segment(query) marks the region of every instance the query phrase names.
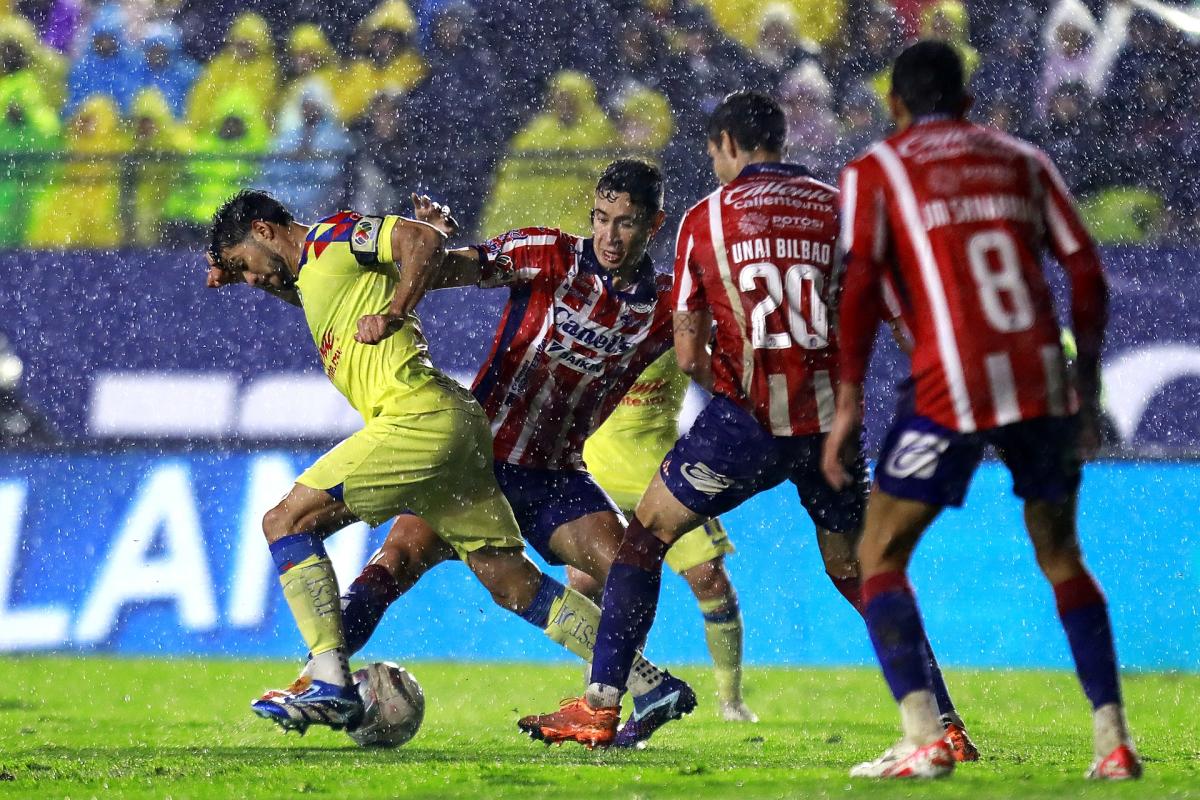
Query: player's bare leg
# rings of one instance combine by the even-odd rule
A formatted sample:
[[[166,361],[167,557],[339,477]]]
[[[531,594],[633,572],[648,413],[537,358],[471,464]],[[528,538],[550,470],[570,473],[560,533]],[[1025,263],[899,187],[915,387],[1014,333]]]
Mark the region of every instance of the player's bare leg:
[[[293,729],[303,733],[310,724],[323,724],[335,728],[355,725],[363,709],[350,675],[336,577],[323,545],[324,536],[357,520],[347,507],[328,492],[296,484],[286,497],[263,517],[263,530],[279,573],[286,600],[310,652],[310,669],[287,690],[267,692],[251,705],[256,714],[274,721],[286,730]]]
[[[1040,568],[1053,588],[1060,619],[1066,633],[1081,685],[1093,708],[1093,736],[1095,759],[1086,777],[1104,780],[1121,780],[1141,777],[1142,766],[1134,748],[1125,717],[1110,620],[1104,595],[1084,563],[1076,528],[1076,495],[1071,495],[1063,504],[1032,500],[1025,505],[1025,522]]]
[[[925,631],[906,572],[910,558],[923,533],[940,513],[940,507],[887,495],[876,487],[871,493],[858,554],[864,580],[862,598],[868,631],[886,680],[900,708],[903,738],[876,760],[853,767],[851,777],[898,778],[931,778],[951,774],[956,761],[946,740],[932,687]]]
[[[706,641],[714,664],[720,710],[723,719],[730,722],[758,722],[758,717],[746,705],[742,696],[742,666],[744,647],[744,627],[735,589],[726,569],[723,556],[719,556],[685,570],[681,574],[698,602],[705,621]]]
[[[611,511],[602,511],[583,516],[559,526],[549,538],[549,547],[565,564],[588,575],[602,586],[624,535],[624,528],[619,517]]]
[[[856,549],[859,538],[858,534],[844,534],[817,528],[817,541],[827,575],[838,590],[859,614],[863,613],[860,570]],[[965,724],[954,705],[931,646],[929,646],[929,665],[934,691],[946,736],[957,760],[962,762],[979,760],[980,755],[978,749],[968,734]]]

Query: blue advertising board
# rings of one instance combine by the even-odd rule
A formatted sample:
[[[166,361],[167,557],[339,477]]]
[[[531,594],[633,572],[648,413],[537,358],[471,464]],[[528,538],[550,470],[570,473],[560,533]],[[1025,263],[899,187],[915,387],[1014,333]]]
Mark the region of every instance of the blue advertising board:
[[[304,650],[279,591],[260,529],[261,512],[273,505],[317,452],[283,450],[0,456],[0,651],[100,651],[143,655],[300,656]],[[1081,502],[1081,535],[1090,561],[1110,600],[1122,663],[1133,670],[1200,669],[1200,466],[1107,461],[1088,467]],[[1050,592],[1037,570],[1020,527],[1021,514],[1002,467],[988,462],[977,477],[964,510],[946,512],[933,528],[914,561],[913,580],[938,653],[946,665],[1064,667],[1070,664]],[[739,551],[728,560],[747,620],[747,659],[754,664],[867,664],[871,658],[862,624],[824,576],[810,523],[789,489],[780,488],[756,498],[725,518]],[[396,659],[559,659],[567,656],[526,624],[496,606],[460,563],[437,567],[393,607],[365,654]],[[665,580],[664,603],[648,647],[662,664],[707,660],[700,616],[681,579]],[[330,551],[344,584],[352,579],[384,532],[356,525],[330,538]]]
[[[68,442],[111,438],[256,439],[339,439],[354,423],[353,415],[322,378],[311,338],[297,309],[242,286],[215,292],[203,289],[203,260],[196,251],[61,252],[0,252],[0,330],[26,366],[21,392],[30,404],[42,411]],[[1103,251],[1112,286],[1112,311],[1105,354],[1106,404],[1122,443],[1139,448],[1200,448],[1200,249],[1117,247]],[[419,307],[435,364],[468,382],[487,353],[506,292],[467,289],[431,293]],[[872,366],[868,408],[868,440],[875,444],[891,412],[890,387],[907,369],[894,347],[883,344]],[[264,428],[264,417],[278,410],[280,398],[293,399],[308,391],[331,391],[304,404],[308,417]],[[1067,307],[1061,271],[1050,269],[1060,309]],[[154,426],[138,429],[157,415],[167,415]]]

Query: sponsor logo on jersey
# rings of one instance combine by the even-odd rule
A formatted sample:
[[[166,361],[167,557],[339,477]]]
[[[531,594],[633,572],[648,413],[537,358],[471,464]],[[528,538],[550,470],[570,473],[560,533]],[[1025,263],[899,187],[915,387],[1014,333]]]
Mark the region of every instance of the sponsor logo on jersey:
[[[331,380],[335,377],[340,361],[342,350],[339,346],[335,350],[336,340],[332,329],[328,329],[323,335],[318,347],[319,356],[324,366],[327,375]]]
[[[591,325],[568,307],[556,304],[554,312],[555,326],[562,335],[590,348],[611,355],[622,354],[628,351],[632,345],[628,338],[619,332],[607,328]]]
[[[888,458],[884,470],[890,475],[899,479],[911,478],[924,479],[932,478],[937,468],[941,454],[949,447],[949,440],[936,434],[917,431],[906,431],[900,436],[896,446]]]
[[[769,222],[765,214],[755,212],[751,212],[742,216],[737,222],[739,232],[746,236],[751,237],[759,235],[768,228]]]
[[[730,488],[733,484],[733,480],[726,476],[718,474],[707,465],[701,462],[683,464],[680,468],[680,472],[687,481],[698,491],[707,495],[714,496]]]
[[[604,364],[602,360],[593,359],[572,351],[560,342],[550,342],[544,351],[547,356],[564,365],[579,372],[592,375],[600,375],[604,369]]]

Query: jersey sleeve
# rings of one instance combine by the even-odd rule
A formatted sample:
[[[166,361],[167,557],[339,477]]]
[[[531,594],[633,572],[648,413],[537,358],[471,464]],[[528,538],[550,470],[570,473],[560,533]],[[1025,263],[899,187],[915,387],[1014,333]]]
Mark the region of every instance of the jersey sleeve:
[[[894,317],[899,308],[889,308],[885,301],[886,293],[893,287],[882,281],[882,263],[886,245],[887,225],[882,181],[869,162],[862,160],[851,163],[843,172],[841,178],[841,235],[839,243],[844,273],[838,307],[840,358],[840,374],[842,382],[861,384],[865,378],[876,330],[881,319]]]
[[[531,282],[540,276],[550,276],[562,271],[560,265],[563,260],[560,254],[566,235],[556,229],[534,227],[509,231],[475,246],[479,256],[481,272],[478,284],[485,289]]]
[[[1048,246],[1067,274],[1071,288],[1071,318],[1081,361],[1093,364],[1099,358],[1107,318],[1109,290],[1098,251],[1078,213],[1069,191],[1054,165],[1044,154],[1038,153],[1037,174],[1043,196],[1043,211]]]
[[[709,307],[704,291],[701,268],[696,259],[695,208],[686,214],[681,222],[676,241],[674,269],[674,283],[671,307],[675,312],[695,312]]]
[[[395,215],[377,216],[354,214],[349,235],[349,241],[351,252],[358,263],[362,266],[372,266],[395,263],[391,243],[392,232],[402,217]]]
[[[1089,234],[1077,211],[1069,191],[1054,164],[1043,154],[1038,153],[1036,172],[1042,195],[1042,210],[1048,245],[1055,257],[1061,262],[1083,249],[1095,247]]]

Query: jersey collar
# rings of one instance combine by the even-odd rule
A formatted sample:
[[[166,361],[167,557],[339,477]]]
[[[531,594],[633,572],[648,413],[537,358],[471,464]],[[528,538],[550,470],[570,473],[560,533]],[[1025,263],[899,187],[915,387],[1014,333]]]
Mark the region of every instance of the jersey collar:
[[[297,267],[297,278],[302,268],[306,265],[311,248],[311,243],[318,227],[314,224],[309,226],[308,232],[305,236],[302,246],[301,253]]]
[[[633,282],[625,289],[616,289],[612,281],[611,273],[599,264],[594,252],[593,238],[585,238],[579,263],[581,268],[598,276],[607,290],[622,298],[638,303],[650,302],[657,296],[653,264],[648,253],[644,255],[635,273]]]
[[[803,165],[787,162],[759,162],[749,164],[741,171],[735,180],[762,175],[775,175],[791,177],[810,176],[810,171]]]

